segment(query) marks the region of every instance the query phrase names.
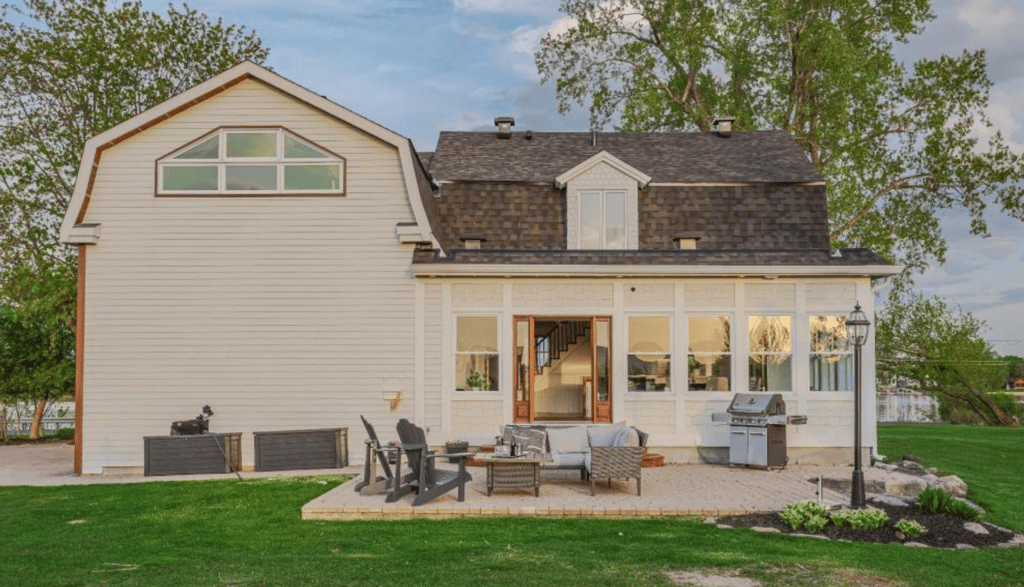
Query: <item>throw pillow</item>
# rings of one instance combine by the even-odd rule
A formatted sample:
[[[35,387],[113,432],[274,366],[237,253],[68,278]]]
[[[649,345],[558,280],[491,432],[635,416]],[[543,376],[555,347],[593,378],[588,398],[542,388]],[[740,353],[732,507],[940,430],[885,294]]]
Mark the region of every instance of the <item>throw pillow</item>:
[[[640,447],[640,439],[638,431],[632,427],[628,427],[621,432],[617,438],[615,446],[626,447]]]
[[[591,447],[612,447],[615,437],[622,429],[626,427],[625,422],[616,422],[618,423],[593,426],[588,427],[589,443]]]

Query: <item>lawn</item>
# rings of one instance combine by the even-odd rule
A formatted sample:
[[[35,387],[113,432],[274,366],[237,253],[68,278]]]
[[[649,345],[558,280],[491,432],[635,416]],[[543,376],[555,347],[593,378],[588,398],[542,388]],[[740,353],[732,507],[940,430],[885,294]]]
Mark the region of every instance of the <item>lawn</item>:
[[[279,586],[328,585],[589,585],[672,585],[665,572],[693,569],[760,579],[764,585],[809,586],[1024,586],[1024,550],[990,549],[958,552],[758,534],[745,530],[720,530],[693,520],[484,519],[335,522],[300,520],[299,506],[340,482],[339,477],[276,480],[169,482],[117,485],[0,488],[0,586],[142,585]],[[1010,480],[1021,479],[1021,434],[980,428],[902,426],[881,429],[882,453],[913,452],[935,467],[958,473],[972,484],[973,498],[990,505],[1005,524],[1024,526],[1014,503],[1021,493],[1008,494],[997,468]],[[971,446],[970,454],[933,446],[952,438],[952,444]]]

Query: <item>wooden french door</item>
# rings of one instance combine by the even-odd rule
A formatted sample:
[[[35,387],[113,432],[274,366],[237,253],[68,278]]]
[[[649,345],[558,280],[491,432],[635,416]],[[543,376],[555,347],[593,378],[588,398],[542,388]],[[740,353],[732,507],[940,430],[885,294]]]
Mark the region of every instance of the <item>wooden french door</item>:
[[[515,422],[531,422],[534,418],[534,404],[533,399],[536,346],[534,335],[534,317],[514,317],[514,384],[513,413]]]
[[[515,316],[513,329],[514,341],[513,387],[513,418],[515,422],[532,422],[535,418],[535,381],[536,349],[535,316]],[[585,388],[590,390],[589,399],[591,406],[590,414],[594,422],[612,422],[611,321],[610,316],[591,317],[591,376],[584,379]]]
[[[593,317],[591,332],[591,356],[593,391],[593,422],[612,422],[612,413],[611,400],[612,396],[611,377],[611,326],[609,317]]]

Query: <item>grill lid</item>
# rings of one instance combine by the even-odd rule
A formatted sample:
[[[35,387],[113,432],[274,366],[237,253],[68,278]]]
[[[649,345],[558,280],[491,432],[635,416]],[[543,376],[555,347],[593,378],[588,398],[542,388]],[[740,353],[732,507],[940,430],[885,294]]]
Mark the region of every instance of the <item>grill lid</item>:
[[[738,415],[777,415],[786,413],[785,403],[780,394],[750,393],[736,393],[727,411],[731,414]]]

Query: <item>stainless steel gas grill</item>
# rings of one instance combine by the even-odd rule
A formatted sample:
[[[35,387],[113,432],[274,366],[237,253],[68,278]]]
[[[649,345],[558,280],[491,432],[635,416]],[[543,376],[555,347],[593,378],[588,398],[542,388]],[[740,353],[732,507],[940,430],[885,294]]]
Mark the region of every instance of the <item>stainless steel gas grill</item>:
[[[786,431],[787,424],[801,424],[806,422],[806,417],[802,416],[787,417],[785,403],[780,394],[750,393],[736,393],[727,411],[730,428],[730,445],[729,456],[730,464],[771,468],[783,468],[788,461]]]

